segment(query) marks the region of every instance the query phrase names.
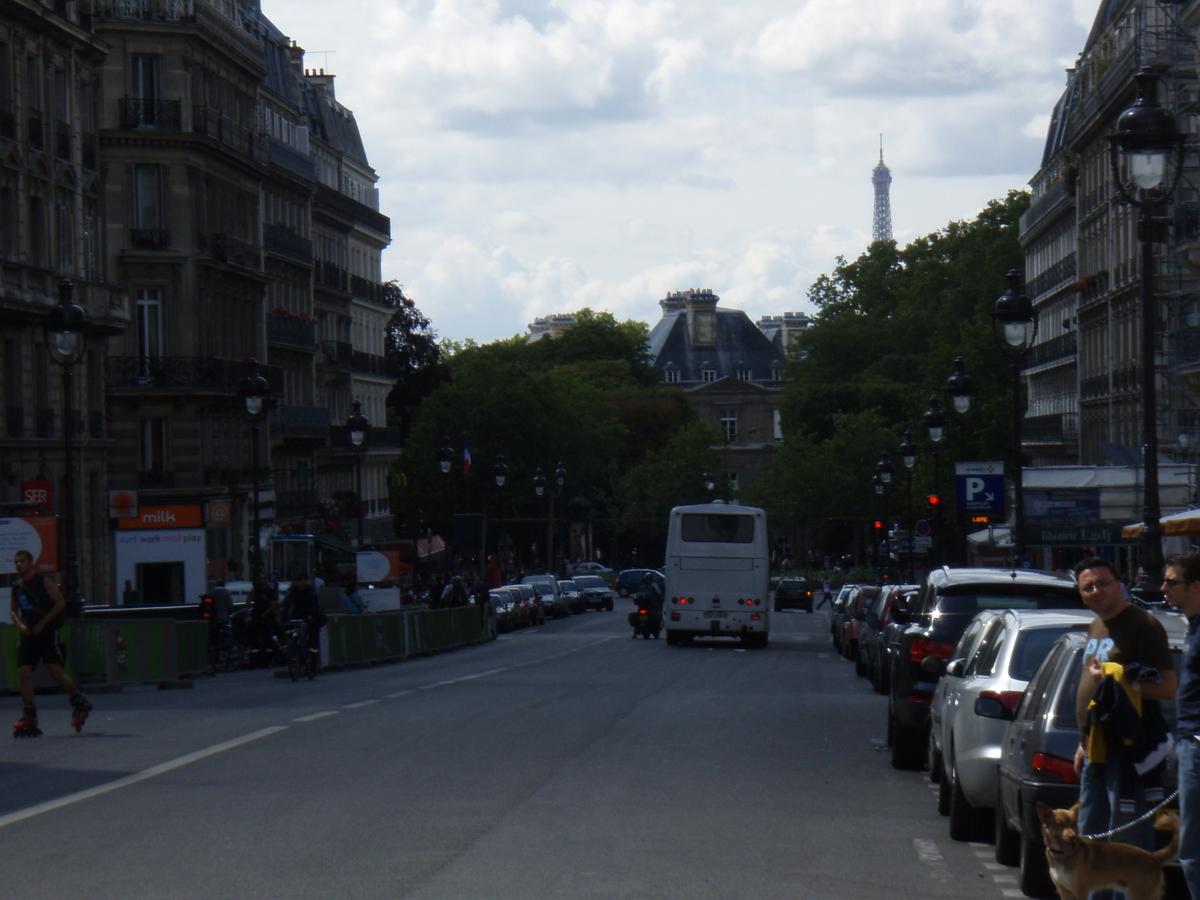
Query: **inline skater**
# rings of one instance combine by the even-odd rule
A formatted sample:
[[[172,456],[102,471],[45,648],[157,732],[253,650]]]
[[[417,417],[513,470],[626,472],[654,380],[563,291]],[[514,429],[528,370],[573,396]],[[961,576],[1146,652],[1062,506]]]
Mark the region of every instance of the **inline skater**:
[[[19,577],[11,587],[10,617],[20,632],[17,654],[20,691],[23,703],[23,715],[14,725],[14,737],[35,737],[43,733],[38,725],[32,674],[38,663],[43,662],[52,679],[66,691],[73,711],[70,724],[79,732],[93,707],[62,668],[66,660],[66,646],[58,630],[62,623],[66,603],[56,583],[48,576],[34,572],[33,555],[23,548],[14,554],[14,566]]]

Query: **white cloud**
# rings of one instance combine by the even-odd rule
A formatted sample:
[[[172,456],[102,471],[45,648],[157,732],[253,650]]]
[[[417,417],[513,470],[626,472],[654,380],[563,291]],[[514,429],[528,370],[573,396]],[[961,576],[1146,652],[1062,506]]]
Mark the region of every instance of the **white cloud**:
[[[337,72],[337,97],[354,110],[380,181],[382,211],[392,219],[393,244],[384,257],[384,275],[403,282],[443,335],[484,341],[521,332],[534,316],[588,305],[653,322],[665,292],[708,286],[754,315],[804,308],[807,287],[842,254],[854,259],[869,242],[873,196],[870,180],[881,132],[890,169],[895,236],[906,240],[972,216],[990,199],[1024,186],[1039,164],[1047,119],[1095,11],[1095,0],[1050,5],[1034,0],[801,0],[692,0],[362,0],[264,0],[265,11],[282,30],[311,50],[337,51],[306,62]]]

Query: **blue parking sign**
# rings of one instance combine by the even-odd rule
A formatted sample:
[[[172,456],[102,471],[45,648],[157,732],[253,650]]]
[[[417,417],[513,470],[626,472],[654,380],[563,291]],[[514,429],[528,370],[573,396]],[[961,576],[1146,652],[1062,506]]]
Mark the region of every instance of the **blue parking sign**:
[[[987,473],[956,474],[956,495],[958,510],[968,513],[1003,513],[1005,508],[1005,487],[1003,474],[988,474]]]

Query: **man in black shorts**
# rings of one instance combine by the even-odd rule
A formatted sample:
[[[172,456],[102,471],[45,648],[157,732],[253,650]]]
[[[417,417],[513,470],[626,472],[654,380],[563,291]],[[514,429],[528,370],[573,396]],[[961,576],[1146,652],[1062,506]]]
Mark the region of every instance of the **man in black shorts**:
[[[18,550],[14,555],[14,566],[19,577],[11,587],[10,617],[20,632],[17,656],[20,691],[24,705],[23,716],[14,724],[14,736],[36,736],[42,733],[38,727],[32,674],[38,663],[43,661],[49,674],[67,693],[73,710],[72,725],[79,731],[92,707],[63,669],[66,647],[58,631],[65,609],[65,601],[58,587],[50,577],[35,572],[32,554],[26,550]]]

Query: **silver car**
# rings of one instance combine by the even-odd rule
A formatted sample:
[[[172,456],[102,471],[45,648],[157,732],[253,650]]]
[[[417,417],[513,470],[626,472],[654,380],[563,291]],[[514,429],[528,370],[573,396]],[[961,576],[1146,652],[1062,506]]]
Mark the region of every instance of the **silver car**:
[[[949,816],[949,835],[956,840],[986,840],[992,833],[996,800],[998,762],[1007,722],[976,714],[976,700],[982,697],[995,699],[1014,711],[1031,677],[1059,637],[1073,629],[1084,633],[1096,616],[1089,610],[1006,609],[982,611],[970,622],[956,646],[935,689],[931,707],[930,755],[931,777],[939,782],[938,812]]]

